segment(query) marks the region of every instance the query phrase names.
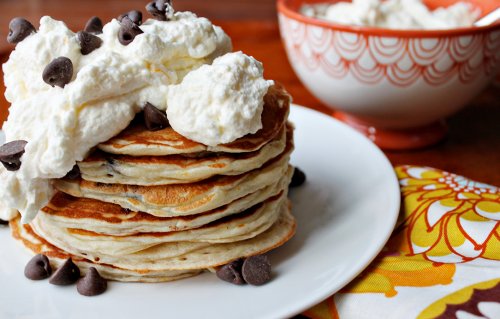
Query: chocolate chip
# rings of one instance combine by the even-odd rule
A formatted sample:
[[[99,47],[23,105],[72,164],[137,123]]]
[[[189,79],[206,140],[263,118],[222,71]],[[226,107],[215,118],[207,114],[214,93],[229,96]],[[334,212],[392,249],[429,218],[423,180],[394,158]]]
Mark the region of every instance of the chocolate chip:
[[[80,171],[79,167],[76,163],[73,167],[63,178],[68,179],[75,179],[79,178],[81,174]]]
[[[290,182],[289,186],[292,187],[296,187],[301,185],[305,183],[306,177],[305,173],[297,167],[295,167],[291,182]]]
[[[240,285],[245,284],[245,282],[242,276],[241,270],[242,268],[243,261],[240,259],[227,264],[219,268],[216,272],[217,277],[222,280],[235,284]]]
[[[77,290],[81,295],[88,296],[92,296],[99,295],[105,292],[107,288],[107,280],[100,276],[98,272],[94,267],[90,267],[86,275],[82,278],[78,280],[77,285]]]
[[[24,272],[25,276],[29,279],[34,280],[40,280],[48,278],[51,275],[52,271],[49,260],[45,255],[39,254],[31,259],[26,266]]]
[[[118,19],[120,22],[122,21],[124,17],[128,17],[133,23],[139,26],[142,24],[142,12],[137,10],[133,10],[126,13],[122,14],[118,17]]]
[[[1,219],[0,220],[0,225],[5,226],[9,224],[9,221]]]
[[[128,16],[124,16],[121,22],[121,26],[118,33],[118,38],[120,43],[125,46],[129,44],[134,40],[136,36],[143,33],[143,32]]]
[[[78,267],[74,264],[70,257],[61,267],[59,267],[49,280],[49,283],[56,285],[69,285],[75,283],[79,279],[80,275],[80,271]]]
[[[267,283],[271,278],[271,265],[269,260],[266,255],[255,255],[257,256],[252,256],[245,259],[242,266],[242,273],[244,280],[248,283],[252,285],[261,285]]]
[[[101,34],[103,29],[103,24],[100,18],[96,16],[93,16],[93,17],[89,19],[85,26],[84,31],[94,34]]]
[[[20,140],[16,140],[3,144],[0,148],[0,161],[8,171],[15,171],[19,169],[21,165],[20,159],[25,151],[25,147],[28,141]]]
[[[20,42],[33,33],[37,32],[35,28],[31,23],[25,19],[20,17],[18,17],[11,20],[9,24],[9,32],[7,38],[7,42],[16,44]]]
[[[156,0],[151,2],[146,5],[146,10],[156,19],[162,21],[167,21],[172,19],[174,11],[172,5],[172,1],[170,0]]]
[[[43,72],[42,77],[45,82],[53,87],[58,86],[62,88],[71,81],[73,74],[73,66],[72,62],[69,58],[63,57],[58,57],[48,64],[45,68]]]
[[[87,55],[89,54],[100,47],[101,47],[103,41],[98,37],[88,32],[82,31],[81,31],[77,33],[77,38],[81,47],[81,50],[80,50],[83,55]]]
[[[169,125],[168,119],[166,113],[158,109],[150,103],[146,103],[144,107],[144,119],[147,130],[154,131],[159,130],[168,127]]]

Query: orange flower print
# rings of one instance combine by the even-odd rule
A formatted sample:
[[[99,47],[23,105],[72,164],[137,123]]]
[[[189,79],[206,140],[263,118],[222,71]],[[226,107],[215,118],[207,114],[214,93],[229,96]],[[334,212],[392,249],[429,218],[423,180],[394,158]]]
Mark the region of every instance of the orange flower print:
[[[396,168],[400,182],[404,205],[404,220],[403,225],[406,238],[401,244],[407,248],[409,255],[421,254],[430,261],[442,263],[461,263],[476,260],[483,263],[493,260],[500,260],[500,195],[499,188],[471,181],[463,177],[426,167],[401,166]]]

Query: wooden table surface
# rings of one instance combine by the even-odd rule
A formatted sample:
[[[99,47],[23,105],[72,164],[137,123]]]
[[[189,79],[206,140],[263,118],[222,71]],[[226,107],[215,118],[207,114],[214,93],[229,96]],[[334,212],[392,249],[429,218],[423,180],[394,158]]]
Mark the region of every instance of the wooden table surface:
[[[466,108],[449,119],[449,134],[446,140],[436,146],[422,150],[402,152],[385,152],[394,165],[405,164],[427,165],[463,175],[476,180],[500,186],[500,86],[492,85]],[[293,72],[287,60],[280,38],[276,18],[275,0],[269,0],[179,0],[174,2],[176,10],[189,10],[206,17],[221,25],[232,38],[235,50],[241,50],[263,62],[265,67],[265,77],[284,83],[296,103],[328,113],[328,109],[324,106],[305,89]],[[12,17],[21,16],[28,18],[37,27],[40,16],[49,15],[64,20],[74,31],[82,29],[87,19],[94,14],[106,20],[132,9],[138,9],[144,12],[145,1],[133,0],[10,0],[0,0],[0,51],[8,52],[9,46],[5,40],[8,29],[8,23]],[[8,105],[2,96],[0,103],[0,118],[4,116]]]

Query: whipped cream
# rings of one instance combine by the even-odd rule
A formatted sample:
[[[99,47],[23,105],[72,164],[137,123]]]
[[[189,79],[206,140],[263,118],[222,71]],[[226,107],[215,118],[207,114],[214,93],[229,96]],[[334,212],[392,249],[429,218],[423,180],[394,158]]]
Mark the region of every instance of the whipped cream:
[[[186,75],[181,83],[170,88],[168,96],[168,107],[167,114],[171,127],[184,136],[210,146],[230,142],[247,134],[257,132],[262,126],[261,116],[264,103],[263,99],[268,89],[275,82],[263,79],[263,69],[262,64],[253,58],[240,52],[229,53],[214,60],[211,65],[204,65]]]
[[[469,3],[462,2],[458,2],[446,8],[439,8],[431,12],[421,0],[354,0],[351,2],[340,2],[333,4],[327,4],[305,5],[301,8],[301,13],[308,16],[315,17],[342,24],[364,26],[387,28],[392,29],[447,29],[471,26],[480,14],[479,10],[474,10]]]
[[[8,171],[0,164],[0,202],[5,215],[11,217],[12,209],[20,210],[23,222],[29,222],[48,201],[54,193],[50,180],[62,177],[96,145],[113,137],[126,127],[145,103],[150,102],[159,109],[166,110],[169,87],[181,82],[184,76],[195,69],[230,51],[231,43],[227,35],[219,28],[212,25],[208,20],[187,12],[178,12],[168,23],[150,19],[139,27],[145,32],[139,35],[127,46],[120,45],[117,36],[120,26],[118,20],[113,20],[104,26],[103,34],[99,35],[103,41],[102,46],[86,56],[82,55],[76,35],[62,22],[46,17],[41,18],[39,30],[19,43],[3,67],[6,90],[5,96],[11,104],[9,117],[3,126],[7,141],[23,139],[29,142],[21,159],[22,165],[18,171]],[[72,60],[74,70],[72,80],[63,88],[50,86],[42,80],[42,71],[51,61],[61,55]]]

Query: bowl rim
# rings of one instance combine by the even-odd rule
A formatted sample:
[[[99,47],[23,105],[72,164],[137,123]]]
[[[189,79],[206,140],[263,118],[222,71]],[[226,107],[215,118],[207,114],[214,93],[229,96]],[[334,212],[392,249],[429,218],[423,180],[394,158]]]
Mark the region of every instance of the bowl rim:
[[[294,0],[277,0],[277,6],[278,14],[282,14],[292,19],[297,20],[303,23],[340,31],[369,35],[395,37],[430,38],[437,38],[455,36],[468,35],[493,31],[500,30],[500,20],[487,26],[475,26],[450,29],[432,30],[412,30],[392,29],[372,27],[341,24],[321,19],[306,16],[295,10],[290,7],[289,3]],[[324,3],[330,2],[325,0]],[[306,1],[299,1],[303,3]]]

